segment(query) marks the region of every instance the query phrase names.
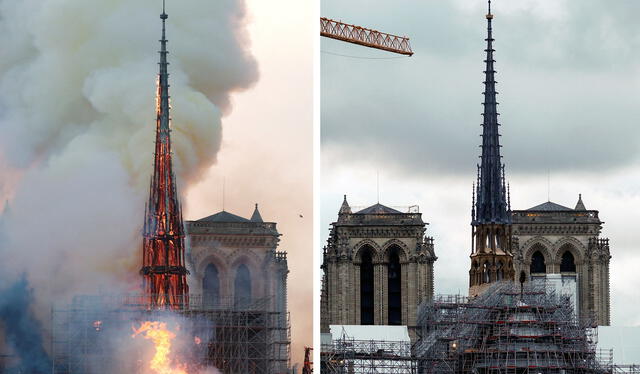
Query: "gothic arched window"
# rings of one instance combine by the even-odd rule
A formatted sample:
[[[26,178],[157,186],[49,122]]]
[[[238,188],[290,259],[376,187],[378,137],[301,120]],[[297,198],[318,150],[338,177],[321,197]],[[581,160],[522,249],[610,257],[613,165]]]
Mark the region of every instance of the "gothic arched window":
[[[374,273],[371,248],[368,247],[363,249],[361,257],[360,272],[360,299],[361,309],[360,307],[361,321],[362,325],[374,325]]]
[[[497,267],[497,271],[496,276],[497,274],[497,280],[499,281],[503,280],[504,276],[504,269],[503,262],[501,261],[499,261]]]
[[[485,262],[483,265],[483,271],[482,275],[483,279],[483,283],[489,283],[490,281],[490,277],[489,266],[488,262]]]
[[[533,253],[531,260],[530,269],[530,273],[533,274],[537,274],[546,273],[546,266],[544,257],[540,251],[538,250]]]
[[[576,268],[574,256],[573,255],[570,251],[567,250],[563,253],[560,266],[560,272],[576,272]]]
[[[203,304],[210,307],[217,306],[219,303],[220,291],[219,276],[217,267],[213,264],[208,264],[206,268],[204,273],[204,277],[202,282],[203,294]]]
[[[399,254],[399,250],[397,248],[393,248],[390,252],[388,264],[388,325],[402,325],[402,312],[401,267]]]
[[[248,268],[245,264],[241,264],[236,271],[234,286],[234,305],[238,307],[246,307],[250,305],[252,296],[252,281],[250,272]]]

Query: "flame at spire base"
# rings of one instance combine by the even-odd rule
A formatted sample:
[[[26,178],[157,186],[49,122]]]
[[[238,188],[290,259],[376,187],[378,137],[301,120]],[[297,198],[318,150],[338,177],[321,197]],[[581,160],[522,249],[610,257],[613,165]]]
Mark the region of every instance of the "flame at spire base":
[[[151,340],[155,346],[155,353],[149,364],[149,368],[158,374],[189,374],[186,369],[187,365],[182,363],[175,363],[176,360],[171,358],[171,352],[172,340],[176,339],[176,334],[169,330],[166,323],[155,321],[144,321],[138,329],[133,327],[134,334],[132,335],[133,339],[140,335],[146,339]]]

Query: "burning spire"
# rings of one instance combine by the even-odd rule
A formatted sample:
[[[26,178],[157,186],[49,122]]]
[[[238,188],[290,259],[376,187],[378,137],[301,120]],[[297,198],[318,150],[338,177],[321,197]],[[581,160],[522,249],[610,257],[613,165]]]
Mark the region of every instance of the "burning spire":
[[[186,277],[184,234],[181,208],[178,198],[175,176],[172,169],[172,162],[168,73],[166,28],[165,24],[167,17],[163,0],[162,25],[162,31],[157,96],[157,108],[156,135],[154,161],[154,170],[151,181],[149,198],[145,211],[145,219],[143,233],[143,265],[140,271],[143,278],[145,296],[149,299],[149,308],[181,309],[188,304],[188,288]]]

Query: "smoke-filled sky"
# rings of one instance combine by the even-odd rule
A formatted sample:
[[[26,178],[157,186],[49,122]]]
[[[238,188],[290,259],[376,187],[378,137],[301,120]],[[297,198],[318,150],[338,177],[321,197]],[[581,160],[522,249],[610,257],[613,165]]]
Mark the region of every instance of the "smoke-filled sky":
[[[155,97],[160,28],[161,0],[114,0],[95,2],[80,0],[0,0],[0,42],[3,46],[0,75],[0,200],[9,199],[10,219],[4,222],[6,237],[1,246],[3,287],[24,272],[35,294],[39,318],[46,320],[51,300],[66,300],[76,292],[135,291],[139,281],[141,227],[151,168],[155,122]],[[292,313],[295,358],[299,361],[303,344],[311,345],[310,266],[303,257],[311,244],[311,47],[310,5],[288,0],[268,5],[256,0],[232,0],[220,2],[193,0],[185,2],[167,2],[169,51],[175,169],[179,179],[179,190],[185,197],[185,219],[199,218],[221,209],[220,174],[227,177],[226,209],[248,217],[254,202],[260,202],[263,218],[278,222],[282,237],[281,248],[291,253],[289,303]]]
[[[248,0],[251,49],[259,64],[260,78],[252,89],[232,96],[233,112],[223,119],[222,144],[217,163],[206,172],[203,180],[189,189],[186,207],[186,219],[200,219],[223,209],[223,183],[225,187],[224,209],[247,218],[251,216],[255,203],[259,203],[260,212],[265,221],[277,222],[279,231],[282,235],[278,250],[287,250],[290,273],[288,279],[288,303],[291,314],[293,363],[303,363],[304,346],[312,346],[312,275],[314,265],[310,259],[313,244],[312,179],[312,94],[313,84],[312,77],[314,26],[309,20],[315,12],[313,2],[290,0],[274,2],[259,0]]]
[[[321,128],[322,134],[321,229],[323,242],[345,193],[353,206],[376,203],[376,172],[380,174],[380,203],[403,206],[419,204],[430,234],[435,237],[437,260],[435,267],[437,293],[466,293],[468,283],[471,195],[479,153],[486,29],[486,0],[408,1],[324,0],[321,9],[322,16],[410,37],[415,56],[408,58],[327,39],[321,40]],[[603,236],[611,238],[612,324],[640,326],[638,278],[640,234],[636,228],[640,213],[640,104],[640,30],[637,25],[640,3],[633,0],[606,1],[594,0],[494,0],[493,4],[498,98],[504,159],[514,209],[526,209],[548,200],[548,193],[552,201],[573,208],[581,192],[587,208],[599,210],[604,224]]]

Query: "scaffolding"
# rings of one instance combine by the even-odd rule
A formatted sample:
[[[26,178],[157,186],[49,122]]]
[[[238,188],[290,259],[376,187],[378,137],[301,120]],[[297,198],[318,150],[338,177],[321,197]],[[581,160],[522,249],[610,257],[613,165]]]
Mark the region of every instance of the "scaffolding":
[[[415,362],[411,355],[411,342],[403,341],[359,340],[352,339],[344,334],[340,339],[334,340],[329,344],[321,345],[321,374],[358,374],[362,373],[371,374],[377,373],[394,374],[416,374]]]
[[[569,374],[574,373],[606,373],[605,368],[596,359],[597,330],[593,328],[592,321],[577,321],[569,297],[557,296],[543,284],[531,284],[521,287],[511,282],[500,282],[493,285],[482,294],[472,300],[461,296],[441,296],[420,306],[418,318],[418,331],[421,337],[414,347],[414,354],[418,363],[418,373],[494,373],[498,374],[543,373]]]
[[[215,367],[221,372],[227,374],[275,374],[288,373],[290,365],[290,331],[288,314],[271,310],[272,301],[268,298],[257,299],[239,304],[233,300],[222,300],[213,305],[202,302],[200,295],[190,295],[188,304],[178,311],[160,310],[148,310],[145,296],[129,295],[103,295],[99,296],[77,296],[71,304],[53,308],[52,314],[53,324],[52,344],[53,374],[121,372],[136,373],[143,367],[142,352],[130,352],[137,349],[131,342],[131,327],[143,321],[179,319],[181,325],[182,335],[193,337],[184,358],[195,367]],[[127,345],[127,357],[139,357],[125,362],[122,350]]]

